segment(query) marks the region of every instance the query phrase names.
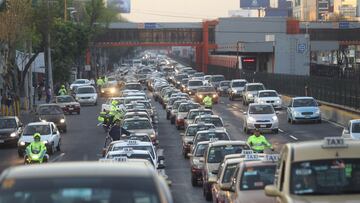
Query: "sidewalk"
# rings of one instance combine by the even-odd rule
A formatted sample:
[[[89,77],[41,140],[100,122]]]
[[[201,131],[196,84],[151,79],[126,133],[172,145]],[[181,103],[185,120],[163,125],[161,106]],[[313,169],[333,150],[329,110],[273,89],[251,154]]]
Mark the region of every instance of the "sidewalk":
[[[37,106],[41,104],[45,104],[46,103],[45,98],[41,98],[43,99],[39,101],[36,98],[35,104],[32,110],[23,110],[23,108],[20,112],[20,117],[19,117],[21,121],[25,124],[29,123],[30,122],[39,121],[36,118],[35,114],[36,108]]]

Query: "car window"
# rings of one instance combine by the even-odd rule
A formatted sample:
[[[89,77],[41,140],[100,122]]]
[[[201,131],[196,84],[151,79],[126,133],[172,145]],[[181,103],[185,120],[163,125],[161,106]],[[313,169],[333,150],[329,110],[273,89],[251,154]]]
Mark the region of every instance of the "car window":
[[[124,88],[124,89],[131,90],[137,90],[141,91],[142,89],[142,88],[141,84],[126,84]]]
[[[219,82],[225,80],[225,77],[223,76],[213,76],[211,79],[212,82]]]
[[[188,84],[188,86],[202,86],[203,84],[203,82],[201,81],[189,81]]]
[[[0,129],[4,129],[17,128],[17,124],[15,119],[11,118],[7,118],[9,119],[0,119]]]
[[[360,123],[354,123],[352,124],[352,128],[351,132],[354,133],[360,133]]]
[[[258,96],[261,97],[278,97],[277,93],[275,92],[260,92]]]
[[[293,102],[293,107],[316,107],[318,106],[315,100],[313,99],[295,99]]]
[[[254,105],[250,106],[249,110],[249,114],[274,114],[274,110],[272,106],[268,105]]]
[[[225,133],[223,132],[219,133],[221,132],[212,133],[214,132],[208,132],[206,133],[201,133],[197,134],[196,139],[196,143],[204,141],[210,141],[211,139],[224,140],[229,140],[229,136]]]
[[[228,164],[225,169],[222,181],[222,183],[230,183],[231,181],[231,179],[234,174],[236,168],[238,164],[239,163],[236,163],[232,164]]]
[[[42,135],[46,135],[50,134],[51,130],[50,132],[50,126],[48,125],[29,125],[27,126],[26,126],[24,130],[23,135],[29,136],[33,136],[36,133],[40,133]]]
[[[247,84],[246,83],[245,81],[241,82],[234,82],[232,83],[232,87],[243,87]]]
[[[72,102],[76,101],[72,98],[74,97],[68,96],[64,97],[56,97],[57,104],[58,103],[64,103]]]
[[[208,144],[199,144],[201,145],[197,145],[195,151],[194,156],[197,157],[203,157],[205,152],[206,152],[207,148],[208,148]]]
[[[84,80],[77,80],[72,84],[85,84],[87,82]]]
[[[248,86],[247,87],[247,91],[255,91],[264,90],[265,89],[263,85],[250,85]]]
[[[179,112],[187,112],[192,109],[196,109],[201,106],[198,104],[191,103],[189,104],[184,104],[179,106]]]
[[[153,150],[152,146],[138,146],[134,145],[128,146],[117,146],[115,145],[112,150],[113,151],[118,151],[122,150],[126,148],[130,148],[134,150],[143,150],[147,151],[152,155],[150,156],[155,157],[155,152]]]
[[[38,114],[43,115],[52,115],[63,114],[63,112],[61,108],[62,107],[60,107],[56,105],[51,105],[47,106],[40,106],[38,109]]]
[[[77,89],[76,92],[78,94],[89,94],[96,93],[95,89],[92,87],[81,87]]]
[[[152,127],[149,121],[147,120],[137,120],[133,121],[124,121],[123,126],[124,129],[129,130],[147,129],[152,129]]]
[[[225,86],[226,87],[230,86],[230,82],[222,82],[221,81],[220,86]]]
[[[201,122],[214,124],[215,127],[224,127],[223,124],[222,120],[219,118],[202,118],[200,119],[196,122]]]
[[[206,87],[202,87],[198,88],[198,90],[196,91],[201,92],[215,92],[216,91],[214,87],[208,86]]]
[[[272,166],[263,166],[249,167],[245,169],[244,170],[241,177],[240,188],[242,190],[262,190],[267,185],[269,185],[273,184],[274,180],[276,167],[275,165],[270,165]]]

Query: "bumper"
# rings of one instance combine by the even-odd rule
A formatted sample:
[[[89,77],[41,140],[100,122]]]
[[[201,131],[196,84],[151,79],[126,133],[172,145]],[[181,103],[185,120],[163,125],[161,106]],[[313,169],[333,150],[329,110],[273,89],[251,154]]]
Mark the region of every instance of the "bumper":
[[[98,101],[95,99],[79,99],[78,102],[82,105],[90,104],[94,104]]]
[[[237,93],[239,92],[236,93],[232,92],[229,94],[233,96],[231,97],[242,97],[243,96],[242,93]]]
[[[275,123],[247,123],[247,129],[251,130],[255,130],[256,128],[260,130],[274,130],[279,128],[279,123],[277,122],[273,122]]]
[[[17,143],[19,138],[17,137],[0,137],[0,145],[3,144],[13,144]]]
[[[176,126],[180,126],[183,127],[184,125],[184,119],[176,119]]]
[[[191,173],[194,178],[198,181],[202,181],[202,169],[198,169],[192,166],[191,167]]]
[[[61,109],[65,112],[63,113],[66,113],[80,112],[80,107],[66,107],[64,108]]]
[[[316,121],[321,120],[321,116],[316,116],[314,117],[295,117],[294,120],[297,121]]]

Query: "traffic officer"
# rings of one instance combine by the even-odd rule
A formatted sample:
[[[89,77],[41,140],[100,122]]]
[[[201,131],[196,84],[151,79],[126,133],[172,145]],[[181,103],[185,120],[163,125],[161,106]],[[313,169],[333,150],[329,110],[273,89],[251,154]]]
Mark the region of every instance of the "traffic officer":
[[[120,137],[124,134],[128,136],[130,136],[131,133],[125,129],[121,127],[121,121],[122,120],[116,119],[114,123],[115,123],[112,127],[110,131],[109,130],[109,135],[112,139],[114,141],[120,140]]]
[[[96,83],[99,89],[100,88],[104,85],[104,80],[100,77],[99,77],[96,82]]]
[[[47,152],[46,145],[41,140],[41,135],[38,133],[36,133],[33,135],[34,141],[27,146],[26,151],[26,155],[30,158],[33,153],[33,152],[37,151],[39,155],[39,157],[40,163],[49,161],[48,160],[48,157],[46,153]]]
[[[125,113],[122,108],[118,108],[118,101],[114,100],[113,100],[111,104],[111,108],[109,114],[110,115],[112,116],[112,120],[114,121],[118,119],[121,120],[123,119]]]
[[[213,109],[212,108],[213,102],[211,97],[208,95],[203,99],[203,101],[205,108]]]
[[[58,95],[62,96],[63,95],[67,95],[67,91],[65,87],[65,85],[61,85],[61,87],[58,92]]]
[[[249,137],[247,141],[247,142],[250,146],[254,152],[259,153],[264,153],[265,148],[271,148],[269,149],[273,150],[273,147],[272,146],[263,135],[260,134],[260,130],[256,128],[254,134]]]

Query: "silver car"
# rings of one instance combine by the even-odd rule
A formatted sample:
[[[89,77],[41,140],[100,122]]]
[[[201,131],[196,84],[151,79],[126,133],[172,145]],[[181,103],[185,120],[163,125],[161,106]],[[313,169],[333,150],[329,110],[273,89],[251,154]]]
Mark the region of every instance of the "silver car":
[[[282,100],[280,96],[275,90],[262,90],[260,91],[259,91],[254,100],[254,103],[264,104],[267,103],[271,104],[275,109],[281,109],[282,107]]]
[[[275,133],[278,133],[279,125],[279,121],[275,111],[272,105],[270,104],[257,104],[253,103],[255,104],[250,104],[247,112],[244,112],[245,116],[244,119],[243,130],[248,134],[250,134],[254,129],[258,129],[262,131],[271,131]]]
[[[247,84],[247,81],[243,79],[235,79],[230,82],[230,86],[228,90],[229,100],[234,100],[236,98],[242,98],[244,89],[245,89],[245,85]]]
[[[359,139],[360,139],[360,119],[354,119],[349,121],[347,126],[344,129],[342,133],[342,137],[344,138]]]
[[[130,131],[132,133],[144,133],[150,136],[150,137],[153,142],[156,141],[157,137],[157,135],[152,125],[150,120],[146,118],[134,117],[132,118],[131,118],[123,120],[122,125],[122,127],[126,130]]]
[[[255,97],[258,93],[258,91],[265,90],[265,88],[263,84],[261,83],[247,83],[245,86],[243,93],[243,105],[248,105],[250,103],[254,102]]]

